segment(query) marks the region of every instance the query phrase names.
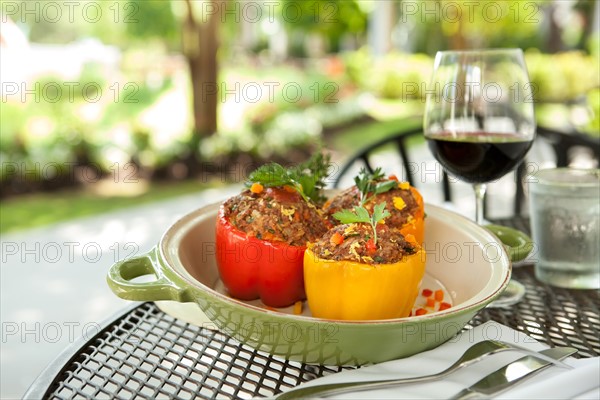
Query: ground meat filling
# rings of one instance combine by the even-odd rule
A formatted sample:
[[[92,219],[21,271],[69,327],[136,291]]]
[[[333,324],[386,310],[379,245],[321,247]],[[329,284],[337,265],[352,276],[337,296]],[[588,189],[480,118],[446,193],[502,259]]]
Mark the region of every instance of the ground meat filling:
[[[391,216],[385,221],[389,226],[400,227],[413,219],[413,215],[419,207],[412,193],[409,189],[402,189],[399,187],[378,195],[366,203],[365,207],[371,214],[375,205],[385,201],[386,203],[386,210],[390,211]],[[341,223],[332,217],[333,214],[344,209],[352,209],[359,204],[360,195],[355,185],[339,194],[326,203],[324,207],[328,220],[335,225]]]
[[[266,190],[258,194],[246,190],[240,194],[229,199],[224,204],[225,215],[236,228],[250,236],[269,241],[281,241],[293,246],[304,246],[309,242],[315,241],[327,231],[326,223],[320,210],[304,201],[300,196],[293,195],[283,196],[274,196],[274,191]]]
[[[372,229],[369,224],[347,224],[337,226],[330,230],[318,241],[311,248],[313,253],[318,257],[323,259],[339,261],[353,261],[368,264],[386,264],[395,263],[401,261],[404,256],[414,254],[417,250],[414,245],[407,242],[404,237],[398,230],[390,228],[384,225],[379,225],[377,229],[377,249],[369,251],[368,241],[372,239],[373,233]],[[339,244],[339,236],[333,237],[337,234],[342,235],[343,241]]]

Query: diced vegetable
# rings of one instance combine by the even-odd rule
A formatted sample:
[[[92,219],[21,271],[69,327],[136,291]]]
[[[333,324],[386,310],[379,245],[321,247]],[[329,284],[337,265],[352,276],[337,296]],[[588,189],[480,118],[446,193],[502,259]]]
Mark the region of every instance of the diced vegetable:
[[[366,243],[366,249],[368,254],[374,254],[377,250],[377,246],[374,241],[373,239],[369,239]]]
[[[434,307],[436,303],[436,300],[432,297],[428,297],[426,300],[426,306],[429,307]]]
[[[257,194],[261,193],[264,189],[264,187],[262,184],[258,183],[253,183],[250,188],[250,191],[253,193]]]
[[[330,240],[332,244],[339,245],[343,243],[344,239],[343,235],[337,232],[333,234]]]

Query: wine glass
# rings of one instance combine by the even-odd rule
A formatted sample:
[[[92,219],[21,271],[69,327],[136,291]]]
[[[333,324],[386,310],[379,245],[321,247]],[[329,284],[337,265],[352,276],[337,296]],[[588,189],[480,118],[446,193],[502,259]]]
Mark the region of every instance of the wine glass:
[[[489,49],[466,51],[440,51],[436,56],[431,86],[428,91],[424,121],[424,132],[430,149],[437,161],[452,175],[473,185],[476,203],[476,223],[483,225],[483,202],[487,183],[500,178],[513,169],[521,162],[533,143],[536,129],[533,99],[528,74],[521,49]],[[524,294],[525,289],[519,282],[511,281],[502,296],[494,303],[504,306],[518,302]]]

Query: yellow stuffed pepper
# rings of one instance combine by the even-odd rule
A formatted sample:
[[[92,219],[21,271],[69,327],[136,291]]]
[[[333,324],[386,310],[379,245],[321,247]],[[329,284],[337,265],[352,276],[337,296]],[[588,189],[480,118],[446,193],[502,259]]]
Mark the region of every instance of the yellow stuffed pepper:
[[[412,234],[404,235],[397,229],[388,226],[384,221],[389,215],[384,202],[375,206],[372,215],[362,206],[336,213],[335,217],[343,223],[330,230],[318,241],[310,245],[304,255],[304,275],[307,300],[313,316],[321,318],[341,320],[373,320],[405,317],[409,315],[416,299],[424,273],[426,257],[424,251]]]

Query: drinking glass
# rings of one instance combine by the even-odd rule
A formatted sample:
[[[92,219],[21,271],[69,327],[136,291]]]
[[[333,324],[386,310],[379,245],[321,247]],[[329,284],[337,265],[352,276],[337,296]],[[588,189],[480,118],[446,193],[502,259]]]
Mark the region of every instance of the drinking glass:
[[[536,128],[531,87],[522,51],[518,49],[488,49],[467,51],[443,51],[437,52],[431,86],[428,91],[424,121],[424,132],[430,149],[434,156],[447,172],[461,180],[472,184],[475,192],[476,210],[476,223],[483,225],[483,202],[487,183],[499,179],[518,165],[529,150],[535,137]],[[512,280],[500,301],[505,305],[514,304],[524,295],[524,287]]]
[[[532,235],[538,247],[537,260],[535,267],[535,274],[538,280],[560,287],[579,289],[600,289],[600,169],[555,168],[541,170],[531,176],[529,184]]]

